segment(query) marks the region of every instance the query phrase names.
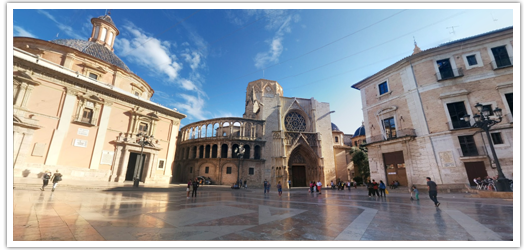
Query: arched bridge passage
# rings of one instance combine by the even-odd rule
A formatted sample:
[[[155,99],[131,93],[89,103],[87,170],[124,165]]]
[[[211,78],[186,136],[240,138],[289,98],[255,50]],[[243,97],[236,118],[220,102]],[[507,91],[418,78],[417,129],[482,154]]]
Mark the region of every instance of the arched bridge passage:
[[[190,140],[210,138],[219,138],[223,137],[238,138],[253,140],[262,138],[265,132],[265,120],[258,120],[242,118],[228,117],[230,118],[218,118],[189,124],[180,129],[180,134],[181,142],[185,142]]]

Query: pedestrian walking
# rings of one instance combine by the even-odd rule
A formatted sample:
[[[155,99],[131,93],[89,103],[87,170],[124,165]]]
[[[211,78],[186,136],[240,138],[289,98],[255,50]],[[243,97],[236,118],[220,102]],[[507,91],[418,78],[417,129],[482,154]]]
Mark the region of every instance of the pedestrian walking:
[[[44,189],[48,184],[51,177],[51,172],[46,170],[43,175],[42,177],[43,183],[42,187],[40,188],[42,192],[43,190],[44,192]]]
[[[317,191],[320,195],[321,193],[321,188],[322,184],[321,181],[318,181],[316,187],[317,185]]]
[[[189,179],[187,185],[187,190],[186,188],[187,196],[187,200],[190,196],[190,187],[192,186],[192,182],[191,179]]]
[[[279,180],[277,186],[279,196],[281,197],[282,193],[282,186]]]
[[[314,187],[315,185],[312,180],[309,185],[309,192],[312,193],[314,192]]]
[[[54,192],[59,181],[60,182],[62,179],[62,175],[59,171],[58,168],[51,178],[52,184],[53,182],[52,192]]]
[[[288,184],[290,190],[291,188],[291,180],[288,180]]]
[[[386,186],[382,180],[380,180],[379,186],[380,196],[386,197],[386,191],[385,193],[386,187]]]
[[[419,200],[419,192],[416,186],[414,185],[412,185],[412,191],[415,195],[415,199],[418,200]]]
[[[194,194],[196,198],[197,196],[197,191],[199,186],[199,182],[197,178],[196,177],[195,181],[192,182],[192,197],[194,197]]]
[[[357,188],[357,182],[354,180],[353,184],[355,189]]]
[[[269,181],[267,184],[267,188],[266,192],[269,193],[270,193],[271,184]]]
[[[351,191],[351,182],[349,181],[347,181],[347,185],[348,191]]]
[[[244,180],[244,188],[247,189],[247,180]]]
[[[433,201],[436,207],[439,207],[440,204],[437,199],[437,185],[433,180],[432,182],[430,177],[426,177],[428,189],[430,199]]]
[[[265,178],[264,183],[264,193],[267,193],[267,188],[268,182]]]
[[[333,180],[332,182],[332,179],[330,183],[331,189],[335,189],[335,186]]]

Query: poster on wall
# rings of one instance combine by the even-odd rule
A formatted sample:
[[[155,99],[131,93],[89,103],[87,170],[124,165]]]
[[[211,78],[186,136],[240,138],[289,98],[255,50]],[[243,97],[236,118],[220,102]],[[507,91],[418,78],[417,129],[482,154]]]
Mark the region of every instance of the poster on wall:
[[[100,165],[112,165],[114,153],[113,151],[107,151],[103,150],[102,152],[101,159]]]
[[[74,143],[73,145],[77,147],[87,147],[87,140],[76,139],[75,138]]]
[[[89,130],[87,129],[82,128],[78,128],[77,134],[80,135],[84,136],[88,136],[89,134]]]

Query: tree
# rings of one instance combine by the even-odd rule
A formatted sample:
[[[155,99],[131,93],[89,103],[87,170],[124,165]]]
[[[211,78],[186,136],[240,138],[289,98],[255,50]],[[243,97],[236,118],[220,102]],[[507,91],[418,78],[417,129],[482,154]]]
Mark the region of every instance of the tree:
[[[364,181],[367,180],[370,175],[370,172],[368,159],[368,155],[365,149],[356,147],[352,147],[350,151],[351,159],[354,165],[355,173],[357,173]]]

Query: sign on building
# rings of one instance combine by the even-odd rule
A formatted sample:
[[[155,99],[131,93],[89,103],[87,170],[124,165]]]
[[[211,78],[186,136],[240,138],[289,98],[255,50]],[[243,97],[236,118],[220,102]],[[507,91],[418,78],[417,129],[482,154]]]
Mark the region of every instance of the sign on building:
[[[103,165],[112,165],[113,161],[114,152],[112,151],[104,151],[103,149],[102,153],[101,160],[100,164]]]
[[[77,147],[87,147],[87,140],[76,139],[75,138],[74,143],[73,145]]]
[[[78,135],[87,136],[89,135],[89,130],[87,129],[82,128],[78,128],[78,132],[77,133]]]

